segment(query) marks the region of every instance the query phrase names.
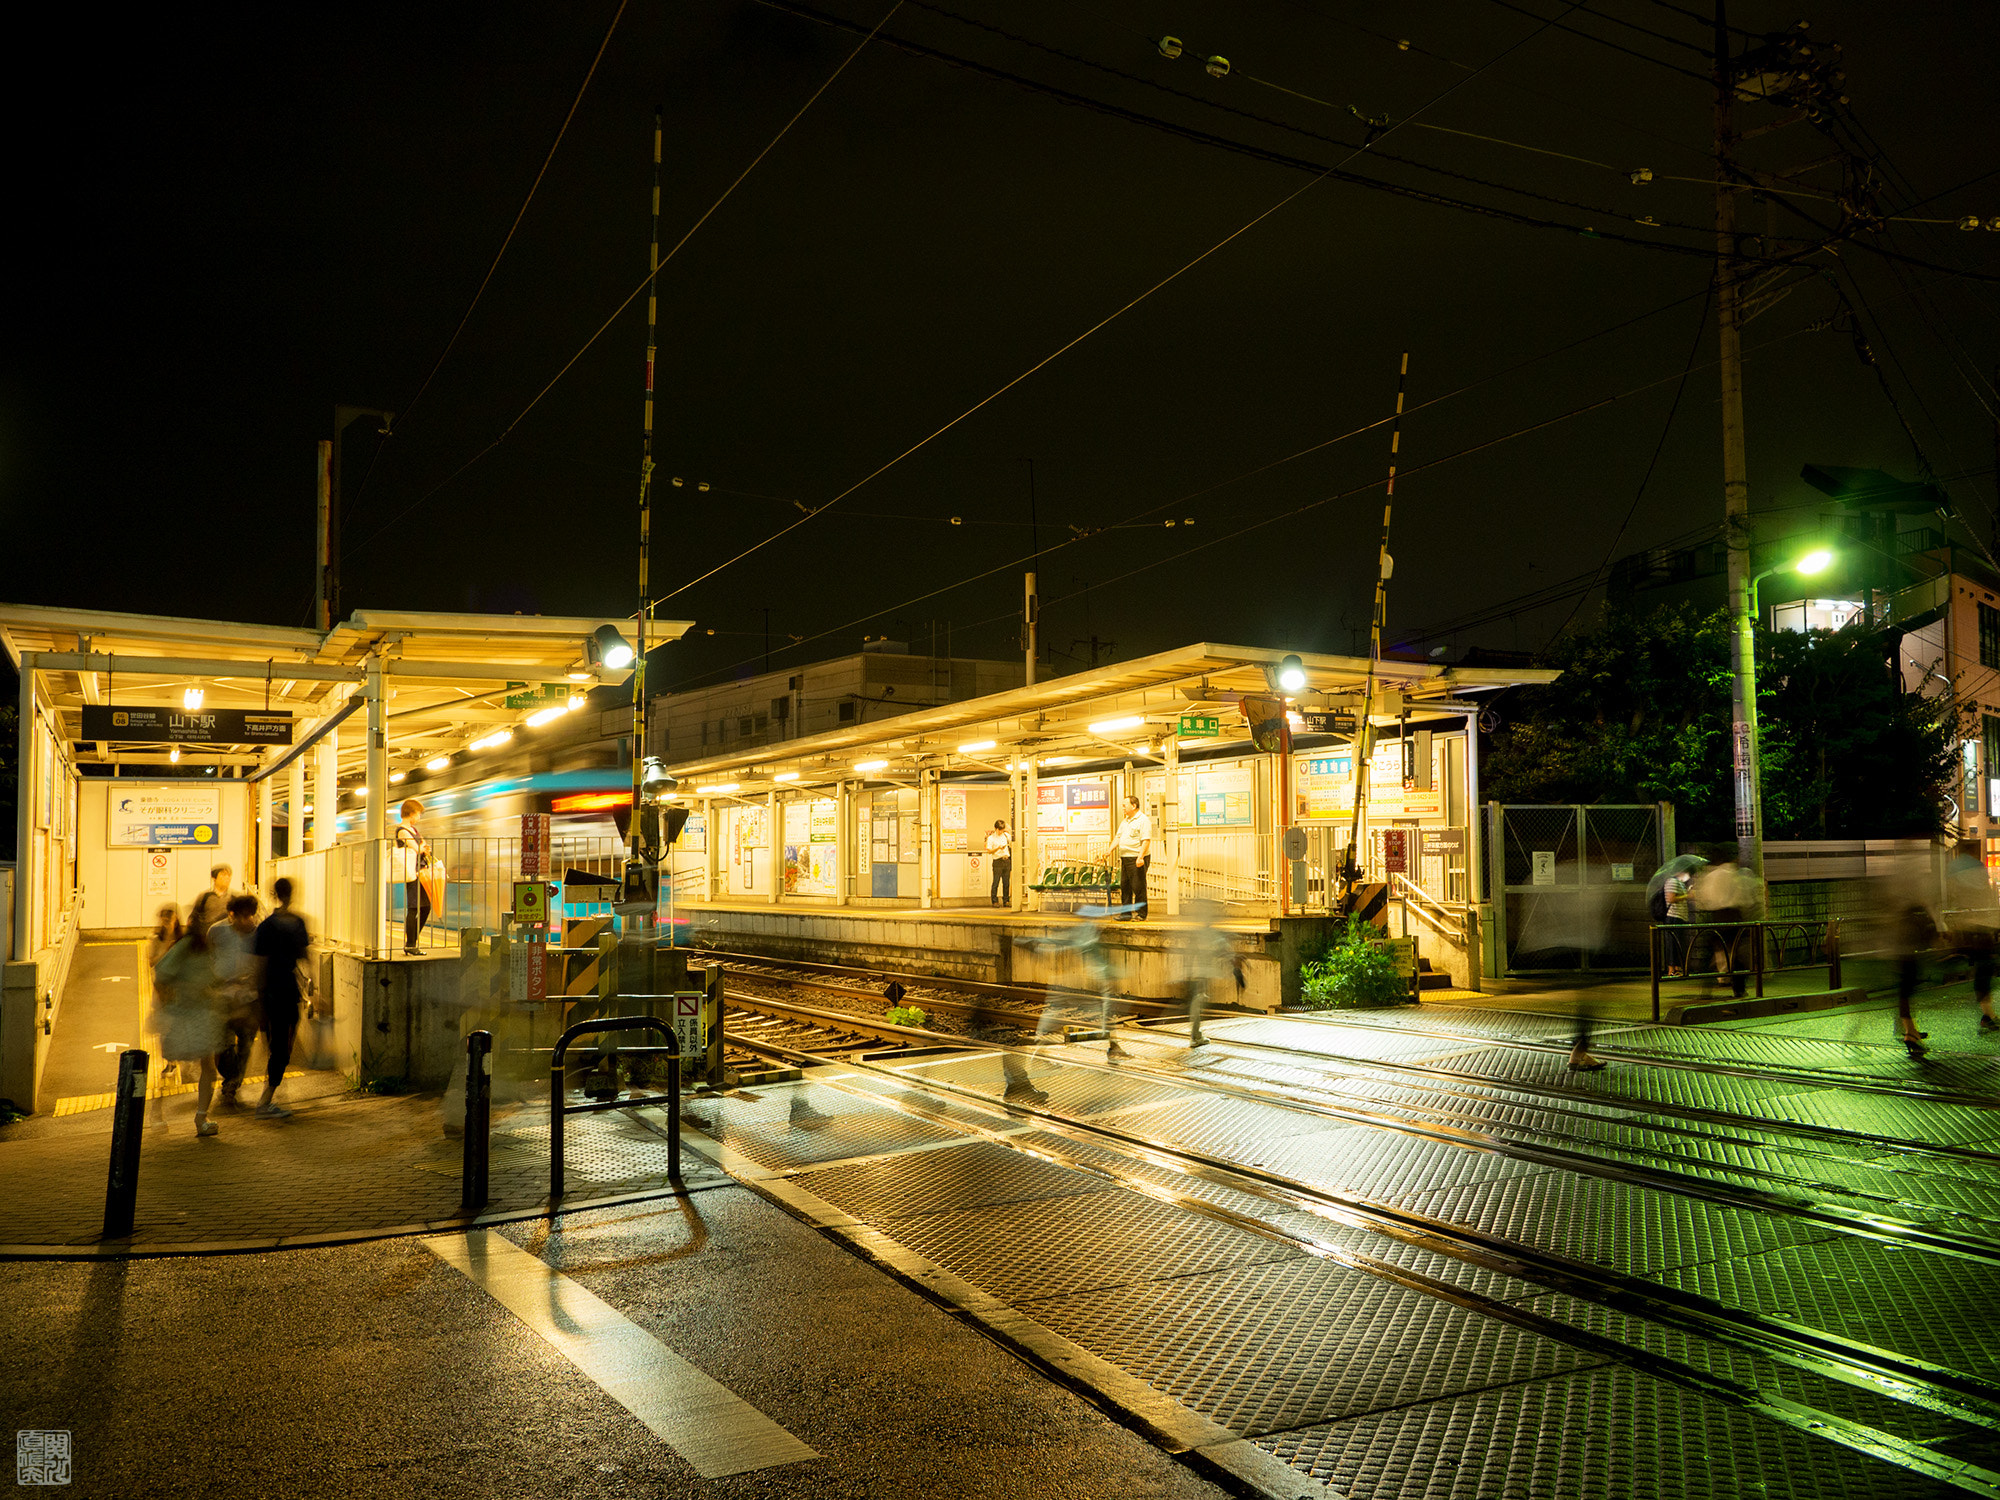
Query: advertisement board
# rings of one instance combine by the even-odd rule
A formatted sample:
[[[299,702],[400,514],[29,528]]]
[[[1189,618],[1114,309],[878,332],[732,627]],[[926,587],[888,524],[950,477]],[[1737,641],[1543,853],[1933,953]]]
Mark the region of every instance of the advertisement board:
[[[219,839],[221,789],[216,785],[191,782],[181,785],[117,787],[110,795],[107,822],[107,848],[134,848],[215,845]]]
[[[1241,765],[1217,770],[1197,772],[1194,779],[1194,824],[1198,827],[1244,826],[1253,823],[1253,793],[1254,779],[1251,767]]]

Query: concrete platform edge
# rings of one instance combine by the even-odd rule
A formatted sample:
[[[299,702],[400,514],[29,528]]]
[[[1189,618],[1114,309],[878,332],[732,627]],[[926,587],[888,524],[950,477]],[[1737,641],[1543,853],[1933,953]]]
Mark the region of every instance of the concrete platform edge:
[[[843,1244],[899,1281],[969,1321],[1049,1377],[1087,1397],[1162,1448],[1230,1488],[1269,1500],[1346,1500],[1345,1496],[1107,1361],[1049,1329],[1001,1299],[972,1285],[815,1195],[787,1175],[777,1173],[693,1130],[680,1130],[684,1146],[811,1227]],[[670,1127],[657,1110],[636,1111],[659,1131]]]
[[[403,1237],[458,1232],[550,1216],[547,1203],[532,1208],[483,1213],[466,1219],[444,1219],[340,1232],[216,1241],[198,1241],[157,1246],[0,1244],[0,1261],[92,1261],[228,1255],[324,1247]],[[743,1185],[735,1180],[686,1186],[676,1190],[653,1190],[565,1202],[553,1212],[565,1214],[684,1196]]]

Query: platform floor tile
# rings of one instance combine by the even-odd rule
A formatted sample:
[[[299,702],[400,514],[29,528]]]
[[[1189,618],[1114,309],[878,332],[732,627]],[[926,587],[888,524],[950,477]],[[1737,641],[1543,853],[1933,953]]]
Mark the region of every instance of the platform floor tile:
[[[1337,1194],[1378,1202],[1405,1199],[1408,1195],[1475,1183],[1530,1176],[1549,1170],[1544,1166],[1469,1146],[1462,1146],[1386,1128],[1365,1127],[1316,1135],[1290,1137],[1257,1144],[1249,1158],[1264,1169]]]
[[[947,1126],[824,1086],[795,1084],[683,1103],[683,1117],[726,1146],[762,1166],[776,1170],[876,1154],[958,1139],[962,1133]]]
[[[861,1219],[871,1221],[1102,1191],[1106,1181],[990,1141],[968,1138],[959,1146],[861,1162],[806,1169],[797,1180],[813,1194]]]
[[[1545,1380],[1459,1395],[1259,1438],[1260,1445],[1354,1500],[1814,1500],[1938,1500],[1955,1492],[1900,1469],[1624,1367],[1600,1365]]]
[[[1023,1309],[1038,1321],[1240,1434],[1253,1435],[1479,1388],[1524,1381],[1595,1362],[1594,1358],[1540,1335],[1336,1263],[1311,1258],[1250,1266],[1024,1303]]]
[[[1786,1245],[1829,1238],[1834,1232],[1808,1221],[1709,1204],[1670,1193],[1559,1171],[1407,1194],[1396,1202],[1423,1215],[1628,1274],[1654,1274],[1666,1268],[1754,1254]]]

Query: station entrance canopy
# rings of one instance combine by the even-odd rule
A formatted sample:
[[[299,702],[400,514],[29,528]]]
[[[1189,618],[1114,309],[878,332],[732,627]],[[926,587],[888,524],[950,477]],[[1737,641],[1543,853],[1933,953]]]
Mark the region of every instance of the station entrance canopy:
[[[159,776],[165,766],[211,766],[224,784],[252,781],[264,815],[256,817],[258,871],[270,859],[272,773],[291,772],[291,830],[308,804],[301,781],[309,762],[329,812],[341,778],[358,778],[366,803],[366,841],[373,850],[387,835],[385,814],[395,769],[460,750],[473,741],[519,725],[526,714],[507,697],[545,684],[623,684],[631,672],[601,666],[588,643],[601,626],[629,632],[629,619],[398,611],[361,611],[326,632],[231,622],[37,606],[0,605],[0,643],[20,672],[18,868],[11,947],[15,959],[29,958],[56,940],[77,885],[76,791],[81,766],[112,765],[122,777]],[[677,639],[691,622],[651,620],[648,643]],[[335,824],[330,816],[320,821],[328,844]],[[381,882],[370,874],[364,888],[379,894]]]

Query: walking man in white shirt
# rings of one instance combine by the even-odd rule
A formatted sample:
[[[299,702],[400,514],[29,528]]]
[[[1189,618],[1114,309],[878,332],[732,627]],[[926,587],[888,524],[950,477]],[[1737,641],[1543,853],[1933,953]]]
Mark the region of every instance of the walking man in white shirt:
[[[984,843],[991,863],[990,904],[997,906],[1011,906],[1011,884],[1012,852],[1011,838],[1005,819],[996,820]]]
[[[1147,915],[1147,878],[1152,830],[1150,818],[1143,812],[1136,795],[1125,798],[1125,816],[1114,834],[1113,845],[1121,861],[1120,905],[1126,909],[1120,920],[1144,919]]]

